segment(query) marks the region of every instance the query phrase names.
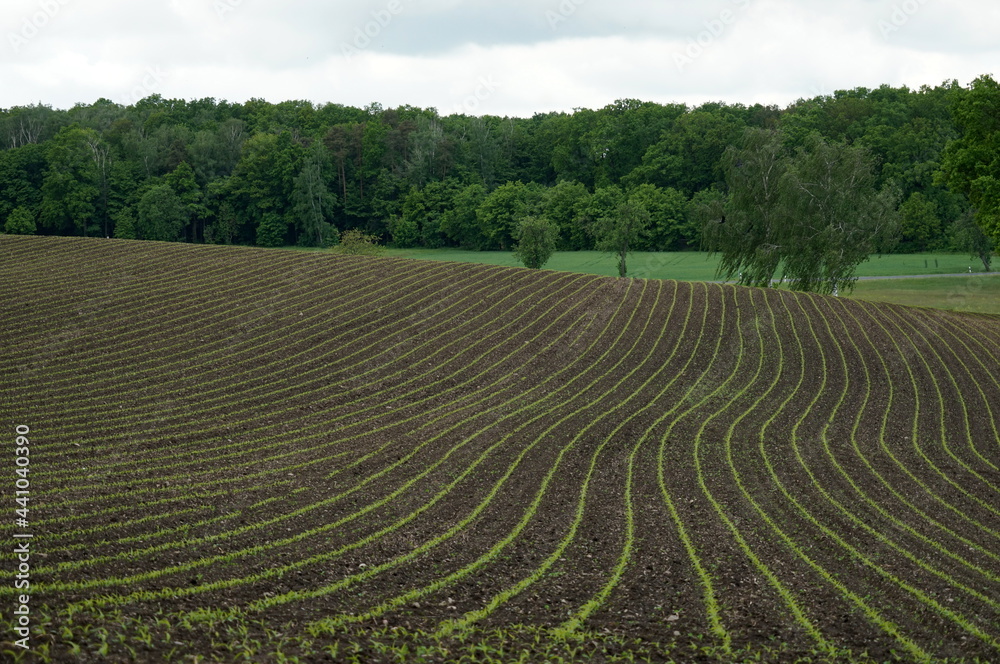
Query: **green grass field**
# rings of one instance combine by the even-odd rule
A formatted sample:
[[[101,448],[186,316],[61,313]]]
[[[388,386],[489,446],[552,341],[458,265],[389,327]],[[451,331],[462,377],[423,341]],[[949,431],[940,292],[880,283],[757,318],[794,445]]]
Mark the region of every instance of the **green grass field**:
[[[977,277],[941,277],[932,278],[859,281],[852,296],[860,299],[982,313],[1000,314],[1000,279]],[[716,270],[719,257],[702,252],[638,252],[630,256],[629,274],[634,277],[688,281],[711,281],[717,279]],[[864,277],[952,274],[982,271],[982,265],[963,254],[925,253],[917,254],[877,256],[859,266],[858,275]],[[451,249],[388,249],[388,255],[427,260],[466,262],[511,266],[521,266],[510,252],[480,252]],[[600,252],[585,251],[581,252],[557,252],[547,264],[546,269],[611,276],[618,275],[614,257]]]
[[[629,274],[636,277],[690,281],[704,281],[715,280],[719,255],[712,256],[704,252],[637,252],[630,255]],[[982,271],[982,265],[963,254],[927,253],[875,257],[859,266],[858,276],[893,276],[961,273]],[[511,252],[481,252],[452,249],[389,249],[387,255],[428,260],[481,263],[494,265],[521,266]],[[594,251],[557,252],[546,265],[546,269],[612,276],[618,275],[615,259],[610,255]]]
[[[851,297],[872,301],[890,302],[898,304],[1000,315],[1000,273],[993,276],[949,277],[859,281]]]

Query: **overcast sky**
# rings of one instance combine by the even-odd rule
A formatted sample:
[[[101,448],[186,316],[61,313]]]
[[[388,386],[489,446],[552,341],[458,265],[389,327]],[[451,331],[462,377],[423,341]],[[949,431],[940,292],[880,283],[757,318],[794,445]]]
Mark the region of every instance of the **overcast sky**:
[[[306,100],[364,106],[376,101],[389,108],[404,104],[437,108],[439,112],[528,116],[538,112],[602,107],[620,98],[695,104],[717,101],[787,105],[796,99],[862,86],[935,85],[954,78],[964,85],[982,74],[1000,75],[1000,2],[979,0],[565,0],[2,0],[0,7],[0,108],[41,102],[60,109],[105,97],[126,105],[155,92],[170,98]]]

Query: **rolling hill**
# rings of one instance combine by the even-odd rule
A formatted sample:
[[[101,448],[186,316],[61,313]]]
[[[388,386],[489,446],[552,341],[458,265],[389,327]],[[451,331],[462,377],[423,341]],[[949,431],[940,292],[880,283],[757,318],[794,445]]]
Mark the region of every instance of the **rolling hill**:
[[[4,611],[0,650],[27,661],[232,661],[616,661],[873,660],[938,661],[1000,658],[1000,318],[717,284],[627,279],[467,264],[98,239],[0,236],[0,413],[5,439],[4,541],[30,533],[30,651],[18,647],[17,616]],[[18,554],[8,545],[0,555],[3,605],[19,605]]]

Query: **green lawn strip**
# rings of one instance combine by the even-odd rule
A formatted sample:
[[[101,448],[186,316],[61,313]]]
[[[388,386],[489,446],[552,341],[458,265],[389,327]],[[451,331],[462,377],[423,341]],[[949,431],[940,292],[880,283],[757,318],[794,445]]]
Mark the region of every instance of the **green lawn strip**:
[[[234,345],[230,337],[219,338],[214,348],[201,353],[195,358],[182,354],[174,354],[169,361],[163,356],[174,350],[186,350],[190,348],[190,340],[182,338],[174,344],[146,354],[151,356],[148,363],[140,365],[137,357],[129,357],[129,371],[115,373],[115,386],[134,376],[141,378],[147,371],[155,370],[157,377],[163,379],[193,371],[214,369],[227,360],[245,357],[248,352],[246,347]],[[314,292],[302,295],[299,299],[316,302],[310,306],[299,311],[303,315],[296,328],[299,334],[313,333],[297,341],[303,344],[325,337],[329,329],[329,316],[332,314],[348,321],[357,312],[363,313],[383,302],[389,303],[398,300],[398,290],[380,287],[377,279],[352,294],[353,309],[330,308],[329,298],[333,295],[324,291],[321,298]],[[301,352],[291,357],[281,357],[263,365],[264,358],[281,354],[286,350],[281,344],[290,332],[282,327],[254,338],[255,343],[262,345],[272,336],[275,345],[273,349],[254,358],[254,367],[245,369],[244,374],[265,370],[276,373],[273,369],[284,369],[289,361],[306,353]],[[231,303],[225,302],[208,309],[190,309],[185,318],[204,322],[213,311],[224,311],[229,317],[210,319],[216,327],[225,327],[228,321],[238,322],[245,319],[246,311],[233,309]],[[417,283],[431,281],[417,291],[428,290],[428,295],[423,299],[430,300],[437,297],[436,284],[445,278],[442,271],[428,271]],[[204,394],[210,395],[224,390],[224,382],[234,377],[228,376],[206,381]],[[145,401],[154,402],[166,398],[185,394],[185,388],[176,388],[171,391],[160,392],[149,396]],[[283,299],[274,314],[299,309],[300,301]],[[62,427],[56,431],[68,435],[74,431],[87,428],[87,422]],[[350,283],[339,275],[331,275],[330,280],[335,283]],[[382,295],[374,299],[367,292],[370,287]],[[246,299],[257,310],[265,308],[252,299]],[[345,332],[325,342],[332,343],[347,336]],[[248,379],[233,384],[234,388],[253,382]],[[260,288],[264,292],[272,292],[272,285]],[[107,422],[127,419],[127,415],[111,419]],[[97,378],[91,383],[100,383],[108,378]],[[69,387],[75,390],[82,385],[74,383]],[[102,399],[102,394],[96,394],[91,400]],[[197,359],[198,364],[189,364],[190,359]],[[325,282],[316,283],[317,291]],[[305,312],[315,312],[306,317]],[[381,319],[391,318],[391,313]],[[220,385],[214,389],[208,389],[214,385]],[[67,417],[75,411],[66,412]]]
[[[765,432],[762,428],[760,441],[762,454],[774,482],[792,505],[811,523],[834,541],[857,561],[914,596],[920,602],[964,628],[970,633],[994,647],[1000,647],[1000,641],[971,624],[961,615],[945,607],[919,589],[878,565],[867,555],[845,540],[831,528],[822,523],[793,496],[780,480],[767,453],[764,444]],[[808,416],[825,390],[828,375],[826,357],[822,344],[818,344],[823,366],[821,387],[817,391],[808,407],[804,410],[792,428],[791,433],[792,444],[799,464],[806,470],[814,484],[828,497],[803,459],[798,441],[798,429]],[[897,626],[890,622],[876,623],[898,639],[911,654],[922,660],[930,660],[930,655],[902,634]],[[803,314],[814,338],[816,337],[812,322],[802,306],[802,297],[797,297],[796,302]],[[796,329],[795,338],[799,348],[801,362],[804,368],[806,358],[801,339]],[[858,604],[872,619],[876,616],[862,604]]]
[[[307,428],[315,428],[318,426],[328,425],[334,422],[356,414],[378,409],[389,404],[393,403],[421,390],[417,389],[405,394],[396,397],[388,401],[382,403],[358,410],[347,412],[341,415],[331,418]],[[232,443],[211,449],[216,452],[217,450],[238,447],[241,451],[236,454],[246,454],[265,449],[270,448],[270,439],[262,439],[262,444],[258,447],[248,447],[246,442],[240,443]],[[273,428],[278,425],[269,425],[248,430],[242,432],[242,435],[248,436],[268,430]],[[447,334],[447,330],[433,339],[429,339],[419,346],[414,347],[410,352],[418,352],[422,347],[430,344],[438,338]],[[317,392],[322,390],[325,386],[325,378],[316,378],[309,382],[314,383],[324,383],[318,387],[314,388],[311,392]],[[387,387],[376,393],[371,395],[367,395],[363,398],[371,399],[384,393],[392,391],[393,388]],[[428,373],[434,373],[433,369],[422,374],[411,377],[409,380],[402,384],[412,383]],[[462,337],[449,343],[451,345],[458,343],[470,336],[474,335],[474,329]],[[314,418],[326,411],[320,411],[318,412],[312,412],[307,415],[301,416],[299,418]],[[196,460],[176,465],[202,464],[204,459],[200,457]],[[384,365],[380,365],[371,369],[371,371],[375,371],[379,369],[383,366],[391,366],[392,360],[388,359]],[[355,427],[361,424],[369,422],[379,417],[374,417],[361,422],[357,422],[348,426]],[[473,344],[465,348],[462,353],[456,354],[452,359],[460,356],[470,349],[475,347]],[[340,404],[337,410],[340,411],[346,410],[351,403],[346,404]],[[282,412],[291,412],[295,407],[287,407],[284,411],[272,412],[272,414],[279,414]],[[244,412],[256,412],[255,408],[247,408]],[[401,370],[392,375],[394,376],[405,372],[405,370]],[[155,478],[155,480],[145,480],[148,481],[158,481],[163,478]],[[446,379],[441,379],[432,384],[439,383]],[[297,434],[305,430],[300,429],[296,431]],[[420,402],[425,401],[434,397],[428,397]],[[509,327],[514,323],[509,323],[504,327]],[[202,446],[208,441],[200,441]],[[435,355],[442,351],[435,351]],[[209,439],[210,440],[215,440],[220,437]],[[335,353],[335,350],[331,350],[330,353]],[[498,333],[495,333],[489,336],[494,336]],[[226,411],[230,414],[234,411]],[[456,316],[461,314],[457,312]],[[522,314],[522,317],[527,314]],[[433,357],[428,355],[428,358]],[[490,338],[486,337],[484,340]],[[172,458],[168,456],[167,458]]]
[[[971,275],[963,277],[938,277],[903,279],[878,279],[858,281],[849,297],[874,302],[886,302],[904,305],[970,312],[982,314],[1000,314],[1000,273],[991,275]]]
[[[918,352],[911,336],[896,321],[894,316],[888,321],[898,330],[898,335],[907,340],[914,351],[910,355],[917,356],[925,368],[928,377],[934,386],[937,399],[940,424],[941,446],[947,453],[954,460],[967,471],[995,491],[995,487],[954,454],[947,442],[948,438],[944,417],[947,407],[937,379],[923,353]],[[916,417],[912,433],[914,445],[925,462],[943,479],[960,493],[996,516],[1000,516],[1000,512],[992,505],[966,490],[961,483],[945,474],[926,454],[920,445]],[[918,388],[908,361],[906,366],[915,390]],[[997,532],[984,526],[979,526],[984,530],[1000,538]],[[967,412],[963,402],[963,411],[966,417],[966,424],[968,427]],[[882,308],[882,314],[888,316],[888,311]],[[891,339],[898,349],[895,336]],[[926,339],[921,336],[926,344]]]
[[[115,556],[109,557],[94,558],[87,560],[70,561],[62,564],[59,571],[107,561],[119,557],[134,557],[139,554],[150,553],[181,545],[188,546],[216,541],[234,536],[279,522],[340,500],[398,467],[403,465],[415,456],[423,448],[435,440],[466,424],[468,420],[463,420],[432,438],[425,441],[409,453],[378,473],[362,480],[352,488],[334,497],[298,509],[290,514],[285,514],[265,522],[245,526],[234,531],[230,531],[195,540],[186,539],[182,542],[168,542],[137,552],[133,551]],[[393,494],[390,498],[398,497],[405,489],[430,472],[445,460],[441,459],[433,466],[417,477],[412,477],[403,487]],[[500,405],[485,411],[478,411],[471,419],[479,418],[484,414],[501,408],[522,398],[526,393],[522,391],[515,397]],[[459,411],[448,410],[434,420],[424,422],[421,427],[431,427],[439,420],[454,414]],[[262,471],[254,476],[261,476],[275,474],[286,469],[280,469],[276,471]],[[555,346],[561,339],[561,334],[550,341],[546,349]],[[558,322],[556,318],[547,328],[536,335],[536,339],[546,334],[551,326]],[[448,452],[446,458],[470,441],[466,440]],[[391,443],[388,444],[363,458],[369,458]],[[460,410],[470,409],[479,403],[463,406]],[[209,486],[217,486],[221,481],[204,483]],[[359,516],[371,509],[365,509],[354,516]],[[545,382],[555,377],[559,373],[549,377]],[[569,365],[558,373],[568,369]],[[247,478],[236,478],[242,481]],[[568,333],[569,328],[562,333]],[[358,460],[353,465],[362,462]]]
[[[833,647],[809,618],[805,610],[790,591],[774,572],[755,552],[737,526],[727,514],[724,508],[708,488],[702,467],[701,448],[705,432],[711,423],[732,407],[751,387],[756,386],[764,366],[764,338],[756,318],[752,327],[758,340],[758,362],[754,375],[733,394],[728,395],[724,405],[712,414],[702,418],[702,423],[694,437],[693,456],[698,484],[719,518],[731,532],[739,547],[762,575],[766,578],[785,603],[795,620],[824,652],[833,652]],[[733,422],[724,438],[727,465],[732,469],[738,487],[748,501],[756,507],[756,503],[743,485],[732,459],[731,450],[731,433],[737,424],[755,408],[777,384],[785,361],[782,353],[772,385],[748,408],[743,411]],[[713,395],[724,392],[735,379],[746,355],[746,335],[742,321],[743,308],[736,306],[736,323],[739,346],[737,363],[730,373],[703,402]],[[754,294],[761,293],[758,288],[747,291],[752,303]],[[764,298],[774,326],[774,315],[769,302]],[[738,290],[734,289],[734,301],[738,296]],[[772,328],[777,338],[777,330]]]
[[[705,252],[685,251],[681,252],[631,252],[629,258],[630,272],[646,278],[691,281],[710,281],[718,279],[717,268],[719,257]],[[981,268],[964,253],[920,253],[916,254],[888,254],[872,257],[858,266],[857,274],[864,277],[966,273],[971,268],[978,273]],[[519,267],[520,263],[511,252],[487,251],[481,252],[447,248],[443,249],[390,249],[387,255],[413,259],[452,262],[462,262]],[[618,274],[614,256],[596,251],[558,251],[546,262],[546,269],[613,276]]]

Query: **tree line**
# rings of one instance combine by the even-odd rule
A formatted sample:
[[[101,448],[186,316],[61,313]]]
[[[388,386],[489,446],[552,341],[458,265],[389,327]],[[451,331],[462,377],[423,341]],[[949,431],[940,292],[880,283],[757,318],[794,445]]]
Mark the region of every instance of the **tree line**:
[[[126,107],[104,99],[62,110],[39,104],[0,110],[0,222],[6,232],[273,246],[330,246],[344,230],[357,230],[399,247],[461,247],[479,250],[515,249],[523,219],[541,219],[556,229],[552,240],[561,251],[605,248],[613,219],[642,220],[629,240],[629,250],[679,250],[703,247],[706,212],[733,206],[735,161],[750,132],[763,132],[770,148],[786,155],[813,154],[824,144],[854,149],[866,160],[873,192],[892,186],[899,231],[884,243],[898,251],[968,249],[973,241],[969,218],[991,250],[1000,235],[1000,95],[992,78],[985,76],[964,87],[953,81],[938,86],[858,88],[798,101],[786,107],[716,103],[692,107],[625,99],[596,110],[537,114],[529,118],[437,114],[435,108],[319,105],[306,101],[232,103],[213,99],[181,100],[153,95]]]

